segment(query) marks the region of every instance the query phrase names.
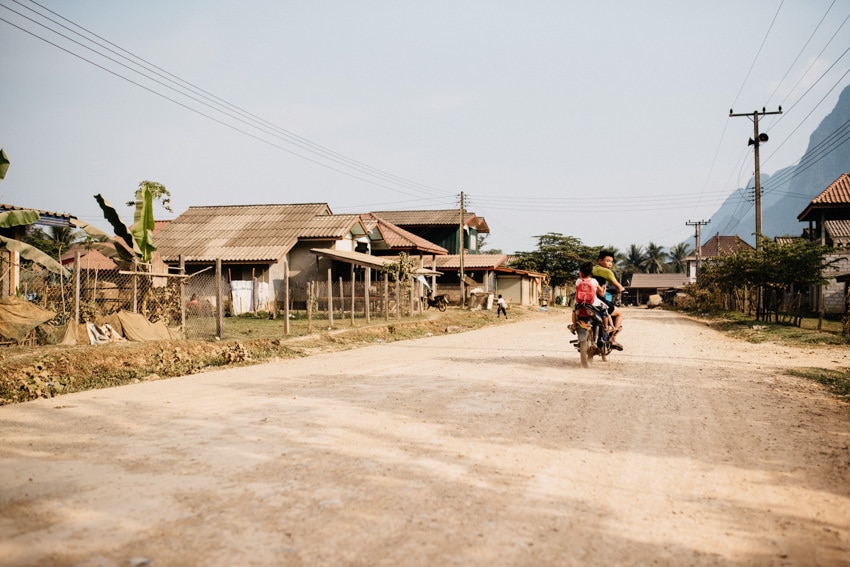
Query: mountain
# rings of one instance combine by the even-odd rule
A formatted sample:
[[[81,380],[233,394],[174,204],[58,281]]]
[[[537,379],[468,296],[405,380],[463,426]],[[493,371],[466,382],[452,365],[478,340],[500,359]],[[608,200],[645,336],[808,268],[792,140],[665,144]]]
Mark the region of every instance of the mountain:
[[[771,175],[761,174],[762,196],[762,232],[769,238],[786,235],[799,236],[807,225],[797,220],[797,215],[803,211],[810,201],[843,173],[850,173],[850,124],[850,85],[842,91],[835,107],[822,121],[810,136],[808,147],[800,161],[795,165],[778,170]],[[702,232],[704,241],[717,233],[726,236],[737,235],[750,244],[754,244],[755,214],[752,199],[754,180],[750,178],[749,189],[740,188],[733,192],[711,217],[711,222]]]

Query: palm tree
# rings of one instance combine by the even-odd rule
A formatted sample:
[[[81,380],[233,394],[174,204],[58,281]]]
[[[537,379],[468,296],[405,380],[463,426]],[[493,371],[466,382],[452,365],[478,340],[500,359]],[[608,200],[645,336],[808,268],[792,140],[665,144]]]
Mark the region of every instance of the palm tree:
[[[29,226],[24,237],[23,241],[36,247],[47,253],[54,258],[58,260],[62,253],[66,252],[73,244],[79,240],[79,234],[73,228],[67,227],[50,226],[47,231],[39,227],[33,226]]]
[[[660,273],[664,272],[666,258],[667,256],[663,246],[660,246],[650,241],[646,248],[646,254],[647,258],[646,267],[648,273]]]
[[[686,259],[690,252],[690,246],[685,242],[681,242],[668,249],[667,255],[670,261],[669,265],[674,273],[685,273],[687,265]]]
[[[646,259],[646,255],[642,247],[632,243],[621,261],[621,265],[623,270],[622,278],[622,282],[625,286],[626,283],[631,281],[633,274],[638,273],[642,273],[645,271]]]

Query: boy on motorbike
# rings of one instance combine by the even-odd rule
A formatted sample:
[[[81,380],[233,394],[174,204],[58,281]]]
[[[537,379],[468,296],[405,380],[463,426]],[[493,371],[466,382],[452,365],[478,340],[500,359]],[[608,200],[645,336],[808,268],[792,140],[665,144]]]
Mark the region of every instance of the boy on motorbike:
[[[592,273],[594,277],[600,285],[602,301],[607,305],[610,314],[613,320],[615,329],[611,340],[612,348],[619,350],[624,350],[621,344],[616,341],[616,337],[622,329],[622,313],[620,309],[616,307],[612,301],[605,297],[605,288],[610,285],[617,289],[617,293],[621,293],[626,289],[618,281],[612,270],[614,262],[613,252],[604,249],[599,252],[597,260],[597,265],[593,266]]]
[[[591,305],[604,313],[605,326],[607,331],[613,331],[614,327],[613,321],[607,309],[607,305],[603,301],[599,292],[600,286],[597,280],[592,277],[593,265],[591,262],[585,262],[579,266],[579,278],[576,282],[576,288],[578,289],[579,284],[583,282],[589,283],[594,288],[594,301]],[[576,300],[572,314],[572,322],[568,327],[572,334],[576,334],[576,327],[578,318],[576,310],[579,304]]]

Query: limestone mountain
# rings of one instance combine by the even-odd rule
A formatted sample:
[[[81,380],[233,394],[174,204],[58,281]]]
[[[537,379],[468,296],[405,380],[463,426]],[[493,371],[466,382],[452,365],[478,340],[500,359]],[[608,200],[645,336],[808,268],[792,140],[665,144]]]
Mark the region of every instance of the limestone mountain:
[[[768,176],[763,171],[761,176],[762,194],[762,232],[769,238],[786,235],[800,236],[805,225],[797,220],[797,215],[804,210],[808,203],[843,173],[850,173],[850,124],[850,85],[842,91],[835,107],[821,122],[811,135],[806,152],[797,164],[779,170]],[[722,205],[711,217],[711,221],[703,233],[704,241],[716,233],[723,235],[737,235],[754,245],[755,211],[752,200],[754,182],[751,178],[747,188],[740,188],[731,194]]]

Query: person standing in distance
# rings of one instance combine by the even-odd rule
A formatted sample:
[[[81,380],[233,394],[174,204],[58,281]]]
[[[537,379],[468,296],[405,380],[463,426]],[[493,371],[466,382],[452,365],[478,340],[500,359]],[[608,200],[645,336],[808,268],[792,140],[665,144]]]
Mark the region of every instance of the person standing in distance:
[[[499,318],[500,314],[504,314],[505,318],[507,319],[506,307],[506,303],[501,294],[499,294],[497,301],[497,318]]]
[[[598,292],[604,302],[608,305],[609,313],[611,315],[615,329],[611,339],[612,347],[618,350],[624,350],[621,344],[617,341],[616,337],[622,329],[622,312],[605,295],[605,290],[608,284],[614,286],[618,293],[622,293],[625,288],[618,281],[612,270],[614,262],[613,252],[608,250],[602,249],[598,255],[597,263],[593,268],[592,273],[594,277],[600,284]]]

